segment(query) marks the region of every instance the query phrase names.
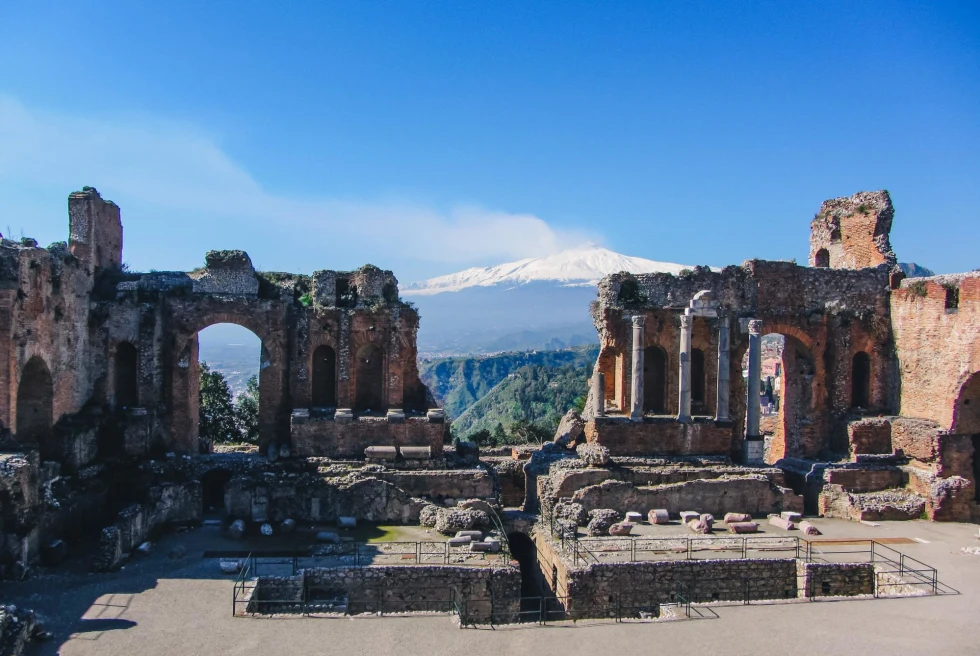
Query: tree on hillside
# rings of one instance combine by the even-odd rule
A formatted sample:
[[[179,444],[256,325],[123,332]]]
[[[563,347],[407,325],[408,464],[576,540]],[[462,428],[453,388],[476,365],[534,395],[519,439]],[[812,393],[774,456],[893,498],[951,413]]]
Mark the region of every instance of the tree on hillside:
[[[258,441],[259,386],[257,377],[253,375],[247,381],[245,390],[235,399],[234,410],[235,420],[238,432],[243,440],[254,443]]]
[[[231,441],[241,438],[236,424],[235,410],[230,389],[226,380],[221,373],[210,369],[206,362],[199,363],[200,371],[199,435],[201,439],[214,442]]]

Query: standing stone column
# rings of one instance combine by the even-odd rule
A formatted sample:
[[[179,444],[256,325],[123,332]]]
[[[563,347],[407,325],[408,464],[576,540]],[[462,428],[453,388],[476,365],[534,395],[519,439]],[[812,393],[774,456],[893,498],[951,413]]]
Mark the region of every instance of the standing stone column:
[[[643,419],[643,397],[644,393],[643,380],[644,356],[644,332],[645,316],[633,316],[632,321],[632,361],[631,384],[631,419],[638,421]]]
[[[729,413],[730,381],[730,344],[729,321],[727,314],[721,314],[719,318],[718,333],[718,362],[716,404],[716,415],[715,420],[719,422],[726,422],[730,420]]]
[[[595,416],[604,416],[605,392],[604,394],[605,383],[604,374],[597,369],[594,374],[593,379],[593,393],[595,400]]]
[[[762,320],[749,320],[748,325],[749,336],[748,365],[746,428],[746,439],[758,439],[760,435],[760,404],[761,382],[761,342]]]
[[[681,321],[679,367],[679,406],[677,420],[681,422],[689,422],[691,418],[691,361],[693,316],[686,313],[680,316]]]

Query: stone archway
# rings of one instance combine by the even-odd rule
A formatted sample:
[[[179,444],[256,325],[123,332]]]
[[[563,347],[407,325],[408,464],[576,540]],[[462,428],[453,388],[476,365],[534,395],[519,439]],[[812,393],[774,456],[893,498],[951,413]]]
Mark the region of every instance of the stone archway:
[[[138,373],[138,353],[136,347],[131,342],[120,342],[117,346],[114,361],[114,390],[113,405],[116,410],[128,409],[139,405]]]
[[[42,358],[35,356],[28,361],[22,372],[18,390],[16,408],[16,436],[22,444],[39,447],[44,456],[51,435],[53,424],[53,381],[49,368]]]
[[[643,373],[644,396],[643,409],[644,413],[655,414],[667,414],[667,365],[668,359],[665,351],[661,346],[653,345],[644,348]]]
[[[187,332],[176,340],[172,361],[172,421],[173,449],[187,453],[199,451],[199,401],[200,379],[198,334],[207,327],[223,323],[235,324],[249,330],[262,342],[259,371],[259,448],[264,454],[270,445],[288,440],[288,413],[283,412],[284,401],[288,396],[287,382],[284,375],[286,364],[286,353],[281,341],[266,328],[266,315],[260,308],[252,311],[247,307],[238,312],[202,313],[186,326]],[[193,315],[193,311],[189,308],[186,313]]]
[[[972,469],[974,488],[974,501],[980,503],[980,448],[980,372],[975,372],[967,378],[961,387],[955,403],[951,432],[958,435],[969,435],[973,450],[972,463]]]
[[[961,387],[955,403],[951,433],[958,434],[980,434],[980,372],[975,372],[967,378]]]
[[[335,350],[330,345],[321,345],[315,349],[312,356],[311,377],[311,406],[320,408],[337,407],[337,360]]]
[[[377,413],[385,411],[384,378],[385,365],[384,358],[384,351],[376,344],[370,343],[364,345],[357,351],[355,375],[355,397],[354,408],[355,412],[362,413],[368,412]]]

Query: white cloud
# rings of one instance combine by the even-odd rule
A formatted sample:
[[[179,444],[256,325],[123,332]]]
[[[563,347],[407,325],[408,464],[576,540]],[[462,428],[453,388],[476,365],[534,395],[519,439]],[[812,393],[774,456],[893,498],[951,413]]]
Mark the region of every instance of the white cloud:
[[[84,184],[93,184],[121,205],[127,234],[127,260],[134,248],[139,265],[152,266],[151,256],[161,257],[161,248],[178,248],[179,241],[167,232],[193,229],[207,247],[247,247],[255,262],[295,270],[338,267],[324,256],[353,258],[396,269],[402,265],[422,273],[422,262],[431,263],[425,274],[443,273],[452,267],[544,255],[597,238],[595,234],[556,228],[534,215],[496,211],[469,205],[444,211],[403,200],[355,200],[332,198],[294,198],[267,191],[242,165],[230,158],[204,130],[153,117],[102,120],[34,110],[9,97],[0,96],[0,203],[33,217],[32,204],[42,193],[55,195],[61,207],[68,192]],[[187,239],[184,246],[195,263],[202,259],[201,245]],[[168,253],[165,265],[186,259]],[[230,237],[228,245],[211,243],[222,237]],[[140,238],[158,242],[143,245]],[[398,235],[414,235],[410,242]]]

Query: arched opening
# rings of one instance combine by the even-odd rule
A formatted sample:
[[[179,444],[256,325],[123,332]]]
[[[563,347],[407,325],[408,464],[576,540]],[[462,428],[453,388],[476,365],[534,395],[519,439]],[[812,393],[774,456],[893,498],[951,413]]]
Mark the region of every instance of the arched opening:
[[[321,345],[314,350],[312,361],[312,378],[311,403],[313,407],[324,408],[335,408],[337,403],[336,396],[336,357],[334,349],[327,345]]]
[[[521,612],[528,612],[540,608],[540,602],[537,598],[545,595],[545,587],[542,583],[542,576],[539,570],[536,546],[528,535],[517,532],[507,534],[508,541],[512,557],[519,563],[521,575]]]
[[[114,371],[115,385],[114,406],[118,411],[138,406],[138,355],[136,347],[131,342],[120,342],[116,348]]]
[[[980,371],[972,375],[962,387],[954,408],[954,414],[952,432],[956,434],[970,435],[973,449],[972,468],[975,497],[975,501],[980,503],[980,453]]]
[[[374,344],[367,344],[358,349],[356,364],[356,380],[355,411],[361,413],[376,413],[385,411],[383,390],[384,376],[384,354],[381,348]]]
[[[660,346],[649,346],[644,349],[644,369],[643,374],[644,396],[644,412],[652,414],[666,414],[666,400],[667,358],[666,353]]]
[[[228,483],[233,475],[229,469],[219,468],[207,471],[202,477],[201,482],[202,514],[223,514],[225,507],[225,495]]]
[[[820,393],[815,385],[816,373],[814,358],[804,343],[794,336],[777,333],[763,335],[760,397],[755,402],[760,404],[760,429],[766,440],[765,461],[771,464],[785,457],[813,457],[820,451],[825,441],[821,401],[817,397]],[[745,390],[747,373],[747,352],[743,354],[741,387]]]
[[[260,377],[268,365],[268,355],[260,338],[250,330],[236,324],[217,323],[200,330],[197,335],[197,354],[191,386],[192,408],[196,413],[202,451],[208,451],[214,442],[258,442],[259,423],[263,402]]]
[[[22,373],[18,390],[16,409],[16,436],[22,444],[40,447],[43,455],[44,447],[51,433],[53,424],[53,381],[46,363],[39,357],[35,356],[29,360]]]
[[[854,408],[866,409],[870,407],[870,385],[871,367],[870,356],[864,352],[859,352],[854,355],[852,363],[852,383],[851,406]]]
[[[706,386],[705,353],[700,349],[694,348],[691,352],[691,396],[692,404],[696,406],[700,406],[702,411],[706,402]]]
[[[816,253],[814,259],[814,266],[820,268],[826,268],[830,266],[830,255],[828,249],[819,249]]]

